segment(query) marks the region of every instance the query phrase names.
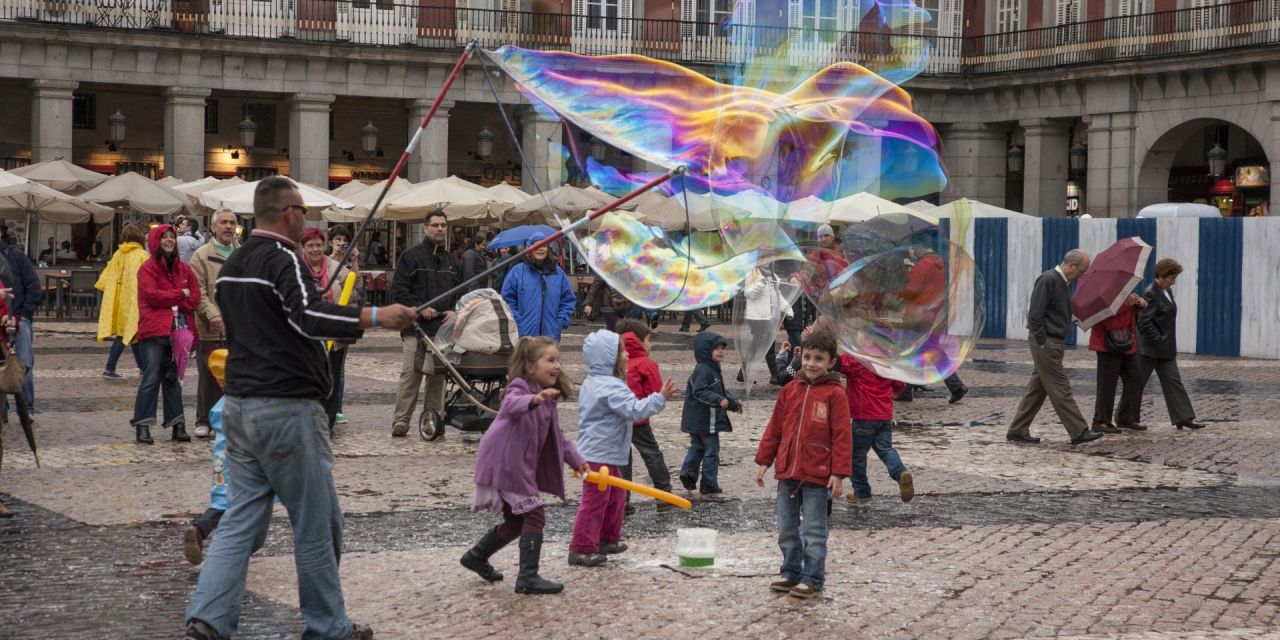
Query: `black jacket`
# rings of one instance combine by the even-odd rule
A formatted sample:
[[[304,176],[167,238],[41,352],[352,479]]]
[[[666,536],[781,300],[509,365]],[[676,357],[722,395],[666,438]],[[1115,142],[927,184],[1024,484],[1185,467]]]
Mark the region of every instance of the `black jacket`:
[[[282,236],[256,229],[244,244],[226,260],[215,283],[215,297],[223,315],[229,349],[224,390],[226,394],[239,397],[282,397],[321,400],[329,396],[331,384],[329,361],[323,343],[325,339],[348,340],[360,338],[364,333],[359,327],[360,308],[340,306],[323,301],[307,267],[303,266],[293,243]]]
[[[12,282],[5,282],[5,286],[11,289],[14,297],[9,304],[14,313],[31,321],[41,301],[43,293],[36,269],[25,253],[19,248],[0,240],[0,249],[13,275]]]
[[[732,426],[728,415],[728,411],[739,411],[741,403],[727,391],[719,363],[712,361],[712,353],[716,346],[728,343],[719,335],[710,331],[698,333],[694,340],[694,353],[697,364],[687,383],[681,421],[681,431],[689,434],[731,432]],[[727,409],[720,406],[721,401],[728,399]]]
[[[1027,316],[1027,328],[1031,337],[1035,339],[1036,343],[1043,346],[1047,337],[1064,340],[1072,327],[1070,304],[1070,292],[1068,284],[1056,268],[1043,272],[1035,282]]]
[[[1177,304],[1173,301],[1171,290],[1168,296],[1153,282],[1143,294],[1149,305],[1140,312],[1137,319],[1138,341],[1138,354],[1152,358],[1166,360],[1173,359],[1177,357],[1176,326]]]
[[[412,307],[417,307],[456,286],[461,282],[461,268],[447,250],[427,238],[422,243],[407,250],[398,258],[391,288],[391,297],[393,302]],[[418,320],[419,324],[428,336],[434,336],[443,321],[443,313],[453,309],[459,296],[455,294],[432,305],[440,315],[431,320]],[[402,336],[414,335],[413,328],[401,331]]]
[[[464,253],[462,261],[462,281],[465,281],[483,272],[488,268],[488,264],[483,255],[473,247],[469,249]],[[468,291],[472,291],[488,287],[487,278],[483,278],[466,286]]]

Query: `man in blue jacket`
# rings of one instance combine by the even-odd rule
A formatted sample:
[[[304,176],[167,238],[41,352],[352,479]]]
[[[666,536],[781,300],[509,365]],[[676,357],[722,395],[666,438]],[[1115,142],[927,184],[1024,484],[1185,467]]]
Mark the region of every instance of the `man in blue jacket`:
[[[0,239],[0,249],[14,276],[12,282],[6,282],[5,286],[11,289],[13,297],[9,303],[10,310],[18,316],[19,326],[14,343],[14,349],[19,359],[28,369],[23,386],[24,396],[30,410],[34,412],[33,370],[34,366],[33,335],[32,321],[43,295],[34,265],[22,250]],[[7,401],[3,410],[7,419]]]
[[[549,249],[544,246],[534,251],[528,259],[512,267],[503,282],[502,296],[512,311],[521,337],[546,336],[559,342],[562,330],[570,327],[572,314],[576,306],[576,297],[571,283],[556,261],[549,257]]]

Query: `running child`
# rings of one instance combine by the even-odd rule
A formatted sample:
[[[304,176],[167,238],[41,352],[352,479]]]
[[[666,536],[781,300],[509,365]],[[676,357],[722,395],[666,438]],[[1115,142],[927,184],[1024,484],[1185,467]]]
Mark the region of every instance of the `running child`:
[[[525,594],[549,594],[562,592],[563,585],[543,578],[538,574],[546,512],[539,492],[551,493],[564,500],[565,492],[561,463],[583,474],[587,469],[586,461],[563,435],[556,410],[557,399],[572,394],[573,385],[562,370],[558,345],[548,337],[528,337],[520,339],[510,360],[507,387],[498,414],[480,442],[475,469],[476,493],[472,511],[487,510],[503,515],[503,522],[493,528],[461,558],[461,564],[491,583],[503,580],[503,575],[488,562],[491,556],[510,542],[519,538],[519,572],[514,592]]]

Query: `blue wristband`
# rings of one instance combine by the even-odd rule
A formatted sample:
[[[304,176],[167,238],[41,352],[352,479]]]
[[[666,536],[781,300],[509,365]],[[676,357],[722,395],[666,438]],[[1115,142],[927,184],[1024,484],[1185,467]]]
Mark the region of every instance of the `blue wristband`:
[[[371,313],[370,326],[376,328],[377,324],[376,317],[377,319],[378,308],[375,306],[371,308]]]

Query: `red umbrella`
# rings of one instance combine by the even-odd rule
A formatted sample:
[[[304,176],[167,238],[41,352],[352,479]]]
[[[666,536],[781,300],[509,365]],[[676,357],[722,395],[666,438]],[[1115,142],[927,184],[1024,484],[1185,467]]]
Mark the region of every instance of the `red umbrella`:
[[[1073,314],[1082,329],[1088,329],[1097,323],[1115,314],[1127,296],[1142,279],[1152,248],[1138,237],[1129,237],[1120,240],[1097,255],[1089,268],[1079,279],[1071,305]]]

